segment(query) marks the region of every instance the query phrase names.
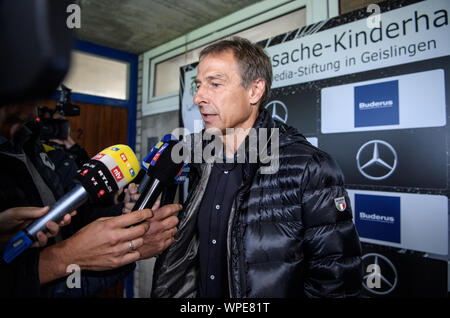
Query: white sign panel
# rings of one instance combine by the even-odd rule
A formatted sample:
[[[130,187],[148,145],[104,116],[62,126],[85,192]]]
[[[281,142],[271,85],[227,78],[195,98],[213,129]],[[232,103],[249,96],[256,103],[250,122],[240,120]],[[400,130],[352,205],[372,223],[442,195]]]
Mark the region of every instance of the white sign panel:
[[[311,143],[314,147],[318,147],[318,138],[316,137],[306,137],[307,141]]]
[[[357,190],[347,190],[350,198],[355,224],[359,235],[362,242],[377,244],[435,254],[448,255],[448,200],[447,196],[418,194]]]
[[[321,133],[333,133],[362,131],[417,128],[446,126],[446,104],[444,70],[439,69],[429,71],[348,84],[325,88],[321,90]]]
[[[273,69],[273,81],[272,88],[281,87],[354,73],[424,60],[449,55],[450,51],[448,16],[450,9],[450,0],[430,0],[407,6],[380,14],[380,22],[378,26],[368,23],[369,19],[363,19],[327,30],[266,48],[267,52],[271,58]]]

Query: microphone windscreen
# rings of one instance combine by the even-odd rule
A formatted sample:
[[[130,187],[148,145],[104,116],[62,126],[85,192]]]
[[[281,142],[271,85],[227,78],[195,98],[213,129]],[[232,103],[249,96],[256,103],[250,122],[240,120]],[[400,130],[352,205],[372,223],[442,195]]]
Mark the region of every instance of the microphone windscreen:
[[[166,185],[170,184],[174,182],[174,178],[179,174],[183,166],[183,161],[178,163],[173,160],[172,155],[172,148],[178,143],[175,141],[168,141],[161,146],[158,151],[154,156],[149,165],[147,173],[151,176],[159,180],[162,184]]]
[[[132,149],[128,146],[119,144],[107,148],[102,151],[92,158],[92,159],[101,161],[103,163],[107,166],[117,182],[118,188],[122,188],[136,177],[140,169],[140,165],[138,160]]]
[[[155,155],[165,143],[172,141],[178,142],[179,140],[175,138],[172,134],[166,134],[158,143],[154,145],[154,146],[144,159],[143,159],[141,163],[141,167],[146,171],[147,171],[150,164]]]
[[[82,166],[77,172],[76,179],[87,191],[92,202],[102,199],[104,195],[110,194],[117,190],[122,188],[136,177],[140,169],[139,163],[134,153],[131,148],[125,145],[114,145],[103,150]]]

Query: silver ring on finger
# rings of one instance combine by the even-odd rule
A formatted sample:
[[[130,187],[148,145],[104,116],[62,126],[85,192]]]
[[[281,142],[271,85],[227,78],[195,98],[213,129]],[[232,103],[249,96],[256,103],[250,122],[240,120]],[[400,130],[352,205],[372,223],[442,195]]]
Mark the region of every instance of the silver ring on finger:
[[[130,240],[129,252],[133,252],[135,250],[135,246],[134,245],[133,240]]]

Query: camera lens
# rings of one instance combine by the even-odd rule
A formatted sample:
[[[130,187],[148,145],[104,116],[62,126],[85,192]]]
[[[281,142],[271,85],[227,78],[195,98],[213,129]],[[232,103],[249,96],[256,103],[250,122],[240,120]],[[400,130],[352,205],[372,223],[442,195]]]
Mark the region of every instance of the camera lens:
[[[44,118],[40,120],[41,126],[41,138],[45,140],[52,139],[56,139],[65,140],[68,138],[69,128],[69,121],[64,119],[58,119]]]

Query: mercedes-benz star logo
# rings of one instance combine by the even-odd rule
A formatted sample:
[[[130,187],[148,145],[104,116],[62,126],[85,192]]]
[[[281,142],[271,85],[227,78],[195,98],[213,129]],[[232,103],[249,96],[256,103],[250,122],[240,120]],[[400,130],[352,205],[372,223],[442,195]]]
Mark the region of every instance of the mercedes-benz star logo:
[[[266,105],[265,108],[266,109],[270,111],[270,108],[272,108],[272,118],[279,121],[283,123],[286,123],[288,119],[288,110],[285,104],[282,102],[278,100],[273,100]]]
[[[363,278],[363,287],[368,291],[373,294],[378,295],[386,295],[392,292],[396,288],[398,281],[398,274],[396,269],[392,262],[387,258],[380,254],[374,253],[365,254],[362,258],[363,268],[366,274]]]
[[[398,157],[394,148],[387,142],[380,140],[371,140],[360,147],[356,156],[357,166],[360,173],[367,178],[373,180],[381,180],[385,179],[391,175],[397,167]]]

